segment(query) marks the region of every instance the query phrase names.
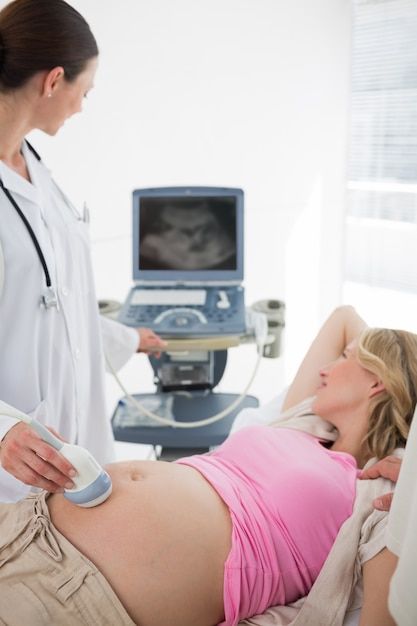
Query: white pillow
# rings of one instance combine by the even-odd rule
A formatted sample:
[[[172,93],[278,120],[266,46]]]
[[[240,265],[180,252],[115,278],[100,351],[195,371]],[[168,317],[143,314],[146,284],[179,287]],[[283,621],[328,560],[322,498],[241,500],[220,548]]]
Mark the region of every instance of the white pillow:
[[[280,415],[283,403],[288,389],[286,387],[278,396],[274,397],[271,401],[264,405],[256,408],[246,408],[241,410],[236,417],[231,427],[230,434],[231,434],[247,426],[259,424],[267,424],[278,417]]]

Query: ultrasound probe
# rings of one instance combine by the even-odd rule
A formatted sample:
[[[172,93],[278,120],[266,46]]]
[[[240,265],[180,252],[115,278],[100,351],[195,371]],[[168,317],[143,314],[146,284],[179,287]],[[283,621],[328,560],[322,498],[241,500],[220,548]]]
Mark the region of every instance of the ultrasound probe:
[[[25,423],[35,430],[42,440],[49,444],[61,453],[74,467],[77,471],[77,475],[72,479],[75,485],[72,489],[64,489],[64,497],[73,503],[86,508],[93,507],[102,503],[109,497],[112,491],[112,483],[109,475],[86,449],[80,446],[66,443],[57,438],[41,423],[15,408],[0,400],[0,414],[15,418]]]

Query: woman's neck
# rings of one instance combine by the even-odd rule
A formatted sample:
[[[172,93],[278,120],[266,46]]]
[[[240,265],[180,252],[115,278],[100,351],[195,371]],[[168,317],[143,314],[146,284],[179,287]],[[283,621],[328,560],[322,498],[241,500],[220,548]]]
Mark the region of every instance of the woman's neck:
[[[325,418],[337,429],[338,435],[336,440],[331,447],[332,450],[346,452],[352,455],[357,461],[358,467],[362,467],[367,460],[367,458],[364,453],[366,447],[364,444],[369,427],[369,408],[368,403],[360,403],[355,406],[351,405],[344,409],[340,409],[338,412],[332,411],[332,416]]]
[[[364,450],[362,440],[359,441],[348,436],[339,436],[337,440],[332,444],[330,449],[334,451],[346,452],[352,455],[355,459],[359,468],[362,468],[368,460],[367,456],[364,454]]]
[[[13,169],[18,169],[22,163],[21,146],[25,137],[32,128],[29,121],[29,117],[23,106],[10,96],[5,95],[0,98],[0,159]]]
[[[331,447],[332,450],[346,452],[352,455],[356,460],[358,467],[362,468],[369,459],[367,447],[364,443],[368,430],[368,418],[361,420],[357,414],[350,421],[346,419],[343,425],[338,425],[338,437]]]

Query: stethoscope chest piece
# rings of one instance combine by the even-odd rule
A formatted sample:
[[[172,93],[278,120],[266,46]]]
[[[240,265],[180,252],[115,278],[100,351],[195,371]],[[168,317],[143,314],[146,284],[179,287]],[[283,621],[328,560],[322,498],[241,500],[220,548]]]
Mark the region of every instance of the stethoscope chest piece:
[[[46,309],[56,308],[57,312],[59,309],[59,304],[57,294],[55,290],[52,286],[48,286],[45,290],[41,297],[40,302],[41,306],[42,306]]]

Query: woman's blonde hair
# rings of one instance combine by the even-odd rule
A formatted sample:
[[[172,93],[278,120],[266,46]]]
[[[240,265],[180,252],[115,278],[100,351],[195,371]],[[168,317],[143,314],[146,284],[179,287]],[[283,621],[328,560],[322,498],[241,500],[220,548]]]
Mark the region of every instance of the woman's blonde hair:
[[[407,439],[417,400],[416,388],[417,384],[417,335],[402,330],[380,329],[374,329],[364,330],[359,339],[357,353],[360,364],[365,368],[375,374],[384,385],[385,390],[375,396],[371,402],[371,412],[369,420],[369,429],[364,441],[365,450],[372,456],[381,458],[392,453],[396,447],[403,447]]]

